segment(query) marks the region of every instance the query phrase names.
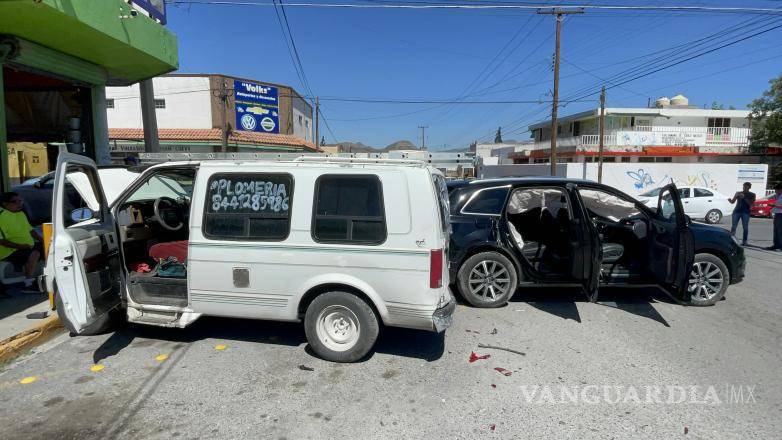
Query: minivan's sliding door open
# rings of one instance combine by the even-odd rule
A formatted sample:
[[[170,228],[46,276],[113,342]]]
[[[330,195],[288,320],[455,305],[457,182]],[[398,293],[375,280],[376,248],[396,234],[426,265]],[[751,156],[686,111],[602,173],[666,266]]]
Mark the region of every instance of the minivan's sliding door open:
[[[119,305],[122,284],[119,248],[114,220],[109,210],[99,179],[96,164],[91,160],[83,156],[61,152],[58,158],[52,205],[52,213],[54,234],[52,245],[56,291],[62,306],[58,312],[65,315],[67,327],[73,332],[80,333],[87,329],[101,317]]]

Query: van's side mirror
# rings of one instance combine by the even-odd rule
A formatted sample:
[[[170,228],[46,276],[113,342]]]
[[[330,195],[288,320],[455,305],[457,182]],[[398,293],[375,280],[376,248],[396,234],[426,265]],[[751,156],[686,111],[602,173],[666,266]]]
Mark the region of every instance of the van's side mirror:
[[[93,213],[91,209],[85,207],[83,208],[78,208],[71,211],[70,216],[71,220],[76,223],[92,219],[93,217]]]

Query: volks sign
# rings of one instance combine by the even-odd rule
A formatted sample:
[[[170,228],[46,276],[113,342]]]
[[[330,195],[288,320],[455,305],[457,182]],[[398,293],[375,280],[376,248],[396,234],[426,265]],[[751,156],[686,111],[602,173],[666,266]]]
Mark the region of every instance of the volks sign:
[[[272,133],[279,133],[279,95],[276,87],[243,81],[235,80],[234,85],[236,120],[236,130]]]

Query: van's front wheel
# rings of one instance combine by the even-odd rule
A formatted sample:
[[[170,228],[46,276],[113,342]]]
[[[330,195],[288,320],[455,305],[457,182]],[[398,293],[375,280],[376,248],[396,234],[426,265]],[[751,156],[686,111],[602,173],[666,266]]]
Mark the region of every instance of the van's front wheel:
[[[306,336],[313,351],[321,358],[335,362],[354,362],[363,358],[371,350],[375,343],[379,332],[379,325],[377,317],[373,310],[363,299],[346,292],[337,291],[325,293],[315,298],[306,310],[304,323]]]

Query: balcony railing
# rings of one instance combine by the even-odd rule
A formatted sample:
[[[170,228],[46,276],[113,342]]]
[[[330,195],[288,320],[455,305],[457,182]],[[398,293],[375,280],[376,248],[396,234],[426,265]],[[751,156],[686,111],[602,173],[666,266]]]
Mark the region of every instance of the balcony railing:
[[[733,153],[742,151],[749,144],[750,132],[749,128],[725,127],[691,127],[669,126],[638,126],[625,130],[615,130],[604,136],[604,146],[627,151],[638,149],[649,146],[674,146],[697,147],[703,152],[716,152]],[[562,147],[574,147],[585,150],[591,150],[598,147],[599,135],[582,135],[577,137],[558,138],[557,146]],[[550,145],[550,140],[535,143],[533,149],[547,149]]]

